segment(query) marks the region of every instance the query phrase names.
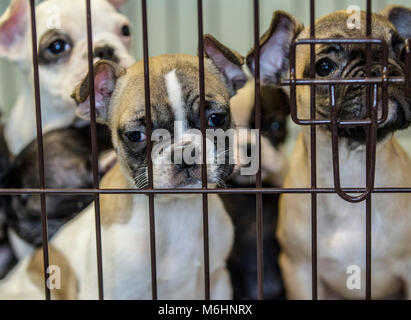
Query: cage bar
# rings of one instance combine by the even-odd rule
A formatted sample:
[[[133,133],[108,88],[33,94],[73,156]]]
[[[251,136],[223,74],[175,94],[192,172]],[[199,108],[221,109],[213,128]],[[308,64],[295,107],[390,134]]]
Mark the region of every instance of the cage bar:
[[[201,167],[202,189],[207,190],[207,171],[206,132],[205,102],[205,88],[204,65],[204,47],[203,16],[203,4],[202,0],[197,0],[197,11],[198,33],[199,70],[199,91],[200,95],[199,99],[200,107],[200,129],[202,137],[202,162]],[[206,193],[202,193],[203,231],[203,239],[204,261],[204,278],[205,300],[210,300],[210,281],[209,258],[209,227],[208,204],[208,198]]]
[[[137,189],[86,189],[61,189],[57,188],[49,189],[31,189],[33,188],[19,189],[14,188],[6,189],[0,189],[0,195],[25,195],[23,194],[38,195],[44,194],[53,195],[92,195],[96,193],[103,194],[188,194],[259,194],[309,194],[313,193],[330,194],[336,194],[335,188],[328,188],[324,187],[318,188],[273,188],[266,187],[262,188],[235,188],[213,189]],[[372,193],[402,193],[404,194],[411,193],[411,187],[385,187],[377,188],[372,189]],[[342,188],[343,191],[347,193],[364,193],[367,189],[364,187],[351,187],[349,188]]]
[[[94,66],[93,43],[92,24],[91,5],[90,0],[86,0],[87,33],[88,57],[89,77],[90,99],[90,123],[91,135],[92,157],[93,187],[97,190],[99,189],[98,162],[98,151],[96,127],[96,116],[95,97],[94,74]],[[100,197],[98,191],[94,195],[95,220],[96,238],[97,266],[98,290],[99,300],[104,300],[103,274],[102,249],[101,229],[100,208]]]
[[[406,72],[405,83],[406,81],[405,89],[409,96],[410,95],[411,97],[411,38],[410,38],[406,40],[405,54],[406,64]]]
[[[390,84],[404,84],[405,90],[411,94],[411,39],[407,39],[405,51],[405,77],[388,77],[388,46],[384,40],[372,38],[372,0],[366,0],[366,37],[358,39],[315,39],[315,0],[310,0],[310,38],[297,40],[291,45],[290,60],[290,79],[282,81],[282,85],[290,87],[290,99],[291,117],[296,124],[310,126],[311,168],[311,186],[307,188],[263,188],[261,178],[261,135],[259,130],[259,168],[256,178],[256,188],[207,189],[205,95],[204,64],[203,22],[203,0],[197,0],[199,64],[200,109],[203,154],[202,169],[202,189],[155,189],[153,183],[153,169],[151,157],[147,160],[148,185],[147,189],[99,189],[98,164],[98,152],[96,128],[94,77],[89,76],[91,119],[92,161],[93,169],[93,189],[48,189],[45,184],[44,150],[42,135],[42,123],[36,23],[35,0],[30,0],[31,31],[37,138],[40,184],[39,188],[23,189],[0,189],[0,195],[38,195],[41,201],[42,243],[45,284],[45,296],[47,300],[51,299],[50,290],[47,286],[47,272],[49,264],[46,200],[46,195],[93,195],[95,203],[95,217],[98,285],[99,299],[104,299],[102,248],[100,213],[100,194],[146,194],[149,200],[150,245],[152,295],[153,301],[157,299],[157,276],[155,230],[154,194],[197,194],[202,195],[205,299],[210,300],[208,201],[208,194],[254,194],[256,198],[257,270],[258,299],[263,299],[264,283],[262,194],[311,194],[311,204],[312,300],[318,299],[317,278],[317,194],[336,194],[350,202],[366,201],[366,228],[365,232],[366,248],[366,299],[371,299],[371,221],[372,215],[371,198],[372,194],[411,193],[411,187],[390,187],[374,188],[377,126],[386,121],[388,114],[388,88]],[[371,50],[367,50],[366,69],[366,78],[336,79],[315,79],[315,45],[324,43],[363,44],[368,48],[380,44],[382,52],[382,77],[371,77]],[[338,153],[338,127],[354,125],[365,126],[367,131],[366,187],[358,187],[342,188],[340,184]],[[335,100],[335,87],[342,84],[362,84],[367,86],[367,100],[368,118],[359,120],[339,120]],[[316,125],[330,125],[332,130],[332,141],[334,180],[334,188],[318,188],[316,178]],[[152,127],[150,93],[150,80],[147,19],[147,0],[142,0],[142,13],[145,95],[146,128],[147,132],[147,153],[151,154],[152,144],[151,139]],[[255,109],[256,129],[261,128],[259,37],[259,0],[253,0],[255,61]],[[316,89],[317,85],[329,85],[331,113],[330,119],[316,119]],[[296,45],[310,45],[310,77],[306,79],[296,79]],[[297,115],[296,88],[300,85],[309,85],[311,94],[310,119],[299,119]],[[91,7],[91,0],[86,0],[87,37],[89,74],[94,75],[93,41]],[[378,98],[378,88],[381,88],[382,102],[382,116],[378,118],[377,102]],[[354,197],[347,194],[359,194]]]
[[[376,136],[377,124],[375,121],[371,126],[366,129],[367,134],[366,153],[366,163],[367,189],[372,189],[374,180],[375,170],[376,144]],[[371,204],[371,191],[366,198],[366,235],[365,233],[366,241],[366,287],[365,300],[371,300],[371,222],[372,211]],[[372,0],[367,0],[366,11],[366,34],[367,38],[371,38],[372,32]],[[368,115],[374,119],[377,117],[371,115],[371,113],[376,114],[376,104],[377,97],[375,97],[375,107],[372,111],[371,100],[371,86],[367,84],[366,102],[368,110]],[[367,54],[366,59],[366,76],[370,78],[371,74],[372,52],[370,49],[372,47],[366,43],[366,50]],[[375,94],[378,95],[378,90]]]
[[[405,77],[389,77],[387,72],[388,66],[388,45],[384,40],[380,39],[365,38],[353,39],[324,38],[322,39],[300,39],[296,41],[291,45],[290,54],[290,80],[282,85],[290,85],[290,107],[291,117],[294,122],[299,125],[331,125],[331,119],[315,119],[311,114],[309,119],[299,119],[296,101],[296,85],[310,85],[311,88],[314,85],[331,85],[360,84],[373,85],[378,84],[382,86],[383,103],[381,117],[377,119],[378,124],[381,124],[387,120],[388,114],[388,97],[387,92],[389,83],[396,83],[398,84],[405,83]],[[349,79],[317,79],[313,78],[305,79],[296,79],[296,54],[297,46],[301,45],[326,44],[336,44],[334,43],[345,44],[364,44],[366,45],[377,44],[381,47],[382,57],[382,73],[380,77],[351,78]],[[374,123],[369,115],[367,119],[361,119],[337,120],[338,126],[370,126]]]
[[[256,174],[256,188],[262,188],[261,160],[261,119],[262,115],[261,110],[260,71],[260,51],[259,40],[260,36],[259,25],[260,21],[259,14],[259,0],[253,0],[254,22],[254,36],[255,58],[255,99],[254,103],[255,107],[255,127],[258,131],[258,170]],[[257,264],[257,296],[259,300],[264,300],[264,268],[263,245],[263,229],[262,194],[256,194],[256,230]]]
[[[375,163],[375,154],[374,157],[367,158],[366,165],[367,169],[366,178],[366,191],[362,194],[354,197],[349,195],[342,190],[340,181],[339,160],[338,133],[338,123],[337,121],[338,113],[335,96],[335,85],[330,85],[330,94],[331,116],[332,148],[333,166],[334,184],[336,192],[342,199],[352,203],[361,202],[367,199],[372,192],[374,185]],[[368,147],[371,152],[371,154],[376,152],[376,139],[377,127],[375,123],[367,133],[367,141]],[[377,85],[374,85],[374,97],[372,109],[372,116],[376,122],[377,108],[378,89]]]
[[[36,126],[39,169],[40,187],[44,191],[46,187],[45,180],[44,155],[42,125],[41,102],[40,90],[39,69],[38,59],[37,38],[36,15],[35,4],[35,0],[30,0],[31,33],[32,43],[32,55],[34,88],[35,98]],[[50,290],[47,285],[49,261],[48,236],[46,202],[46,193],[40,194],[41,208],[42,239],[43,259],[45,290],[45,300],[51,300]]]
[[[152,126],[151,107],[150,84],[149,58],[148,39],[147,7],[147,0],[142,0],[141,4],[142,12],[143,45],[144,78],[145,94],[145,106],[146,128],[146,132],[147,140],[146,138],[147,155],[151,155],[147,159],[148,186],[147,190],[153,190],[153,169],[151,156],[152,146],[151,135],[152,137]],[[157,289],[157,276],[156,253],[155,228],[154,193],[148,193],[149,203],[149,216],[150,238],[150,248],[151,270],[152,296],[152,300],[157,300],[158,296]]]
[[[312,300],[318,300],[318,284],[317,277],[318,279],[317,256],[317,194],[312,192],[311,197],[311,238],[312,280]],[[310,146],[311,150],[310,154],[311,168],[311,187],[315,189],[317,186],[317,179],[316,136],[316,128],[313,123],[310,128]],[[316,88],[315,84],[310,86],[310,117],[315,120],[316,114]],[[310,0],[310,35],[311,39],[315,39],[315,0]],[[316,73],[315,66],[315,61],[316,57],[315,52],[315,42],[310,45],[310,78],[315,78]]]

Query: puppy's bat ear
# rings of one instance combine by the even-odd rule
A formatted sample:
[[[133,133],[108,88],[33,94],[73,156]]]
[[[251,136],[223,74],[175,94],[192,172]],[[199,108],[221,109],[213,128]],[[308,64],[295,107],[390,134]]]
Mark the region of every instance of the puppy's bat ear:
[[[273,16],[272,21],[269,28],[260,40],[260,75],[262,83],[265,84],[278,85],[284,77],[289,68],[290,61],[289,60],[290,48],[291,44],[303,29],[303,25],[299,20],[287,13],[282,11],[276,11]],[[255,75],[255,48],[252,48],[246,58],[247,64],[251,72]]]
[[[96,118],[99,123],[107,123],[109,116],[109,108],[111,97],[115,89],[117,80],[126,73],[127,70],[113,62],[105,60],[99,60],[94,66],[94,78],[95,96]],[[72,95],[72,97],[77,103],[77,113],[82,119],[90,120],[90,91],[89,80],[90,74],[88,74],[82,82],[77,86]]]
[[[0,19],[0,57],[4,57],[14,61],[20,60],[23,51],[25,36],[28,29],[29,17],[29,6],[27,0],[12,0],[10,5]]]
[[[107,0],[117,9],[118,9],[123,5],[129,1],[127,0]]]
[[[411,9],[406,7],[396,5],[392,5],[387,7],[381,11],[381,14],[388,18],[391,22],[396,28],[399,33],[404,39],[411,38]]]
[[[218,41],[211,35],[204,35],[204,53],[206,57],[210,59],[217,68],[224,76],[231,96],[235,94],[237,90],[241,89],[245,84],[247,80],[247,77],[241,68],[244,63],[244,58],[236,52],[228,48]]]

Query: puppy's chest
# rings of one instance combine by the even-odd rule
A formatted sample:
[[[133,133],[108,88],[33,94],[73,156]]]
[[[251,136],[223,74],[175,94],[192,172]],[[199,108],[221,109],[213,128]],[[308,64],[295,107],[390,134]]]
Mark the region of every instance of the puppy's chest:
[[[159,295],[164,298],[182,297],[186,295],[190,296],[199,291],[198,287],[202,285],[201,277],[203,273],[203,221],[201,196],[188,196],[184,197],[155,198],[154,214],[155,218],[155,237],[157,276]],[[147,196],[135,196],[131,210],[131,219],[127,225],[111,227],[109,232],[111,240],[105,240],[106,253],[112,257],[106,262],[116,274],[121,269],[122,279],[121,283],[114,287],[129,287],[132,282],[134,290],[130,293],[130,297],[144,298],[151,285],[150,240],[150,227],[148,201]],[[232,226],[226,213],[218,203],[219,199],[213,196],[209,198],[210,256],[210,273],[224,265],[226,257],[231,249],[232,237]],[[107,278],[111,278],[107,270]],[[113,287],[113,291],[118,290]]]
[[[189,273],[198,272],[202,265],[201,246],[203,235],[201,208],[201,203],[194,198],[185,201],[179,200],[171,200],[166,203],[162,202],[155,204],[156,216],[156,227],[157,257],[159,260],[160,280],[168,280],[177,278],[180,273],[184,274]]]
[[[364,262],[365,248],[366,210],[365,202],[361,203],[353,204],[346,202],[335,195],[319,195],[318,220],[318,229],[320,249],[319,254],[328,258],[335,258],[336,260],[349,258],[360,262]],[[402,196],[374,194],[372,201],[372,215],[371,219],[372,241],[372,253],[373,259],[396,259],[404,256],[404,254],[410,256],[411,251],[406,244],[411,240],[411,225],[408,218],[409,214],[407,211],[409,204],[402,203]]]
[[[334,193],[327,195],[318,195],[318,225],[321,250],[327,257],[356,257],[362,261],[365,253],[366,203],[351,203],[344,200]],[[411,202],[408,196],[400,194],[389,194],[373,193],[371,207],[372,250],[373,258],[400,257],[406,252],[411,252],[405,244],[411,242],[411,231],[410,214]],[[341,184],[343,188],[365,187],[365,152],[348,151],[341,147],[340,166]],[[407,185],[408,170],[402,165],[404,158],[394,158],[398,170],[387,171],[385,150],[390,150],[386,147],[377,157],[375,177],[375,187],[391,186],[391,187]],[[319,158],[319,162],[318,183],[318,187],[334,187],[334,179],[330,154],[323,154]],[[350,194],[354,197],[359,194]]]

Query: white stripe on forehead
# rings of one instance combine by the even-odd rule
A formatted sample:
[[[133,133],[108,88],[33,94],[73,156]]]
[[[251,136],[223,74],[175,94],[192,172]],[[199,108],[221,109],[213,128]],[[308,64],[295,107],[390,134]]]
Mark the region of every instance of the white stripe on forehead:
[[[167,90],[169,101],[174,113],[176,123],[175,124],[182,128],[178,128],[180,130],[175,130],[178,132],[182,130],[183,132],[187,129],[183,98],[182,89],[181,85],[178,78],[176,74],[176,69],[173,70],[166,74],[165,77]]]

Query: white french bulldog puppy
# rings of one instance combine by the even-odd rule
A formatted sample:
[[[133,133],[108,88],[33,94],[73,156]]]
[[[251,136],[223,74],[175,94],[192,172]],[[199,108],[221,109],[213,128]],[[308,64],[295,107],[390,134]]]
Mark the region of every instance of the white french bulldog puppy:
[[[79,82],[87,73],[88,69],[87,50],[86,15],[85,0],[47,0],[36,6],[39,70],[40,75],[43,130],[45,132],[70,125],[75,119],[74,102],[70,97],[73,84]],[[36,137],[36,128],[32,68],[31,26],[28,0],[12,0],[9,7],[0,19],[0,56],[16,63],[27,76],[21,86],[20,93],[7,121],[5,128],[5,136],[11,152],[17,154]],[[113,61],[124,67],[131,65],[135,61],[130,54],[131,37],[130,30],[130,23],[126,17],[118,12],[119,7],[128,0],[94,0],[91,4],[92,8],[94,52],[95,60],[104,59]]]

